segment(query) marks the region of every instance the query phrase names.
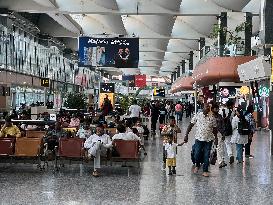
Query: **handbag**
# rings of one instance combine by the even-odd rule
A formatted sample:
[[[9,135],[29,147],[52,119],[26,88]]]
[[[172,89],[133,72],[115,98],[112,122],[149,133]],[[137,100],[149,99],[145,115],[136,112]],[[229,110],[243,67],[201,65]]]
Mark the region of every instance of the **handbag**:
[[[213,148],[210,155],[210,163],[211,165],[215,165],[217,160],[217,152],[216,147],[213,147]]]

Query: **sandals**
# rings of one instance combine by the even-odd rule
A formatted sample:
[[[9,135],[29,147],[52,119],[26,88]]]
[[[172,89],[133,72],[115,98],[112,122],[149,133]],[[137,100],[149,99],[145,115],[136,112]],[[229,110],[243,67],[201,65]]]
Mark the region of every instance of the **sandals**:
[[[99,177],[99,175],[98,171],[93,171],[92,175],[95,177]]]

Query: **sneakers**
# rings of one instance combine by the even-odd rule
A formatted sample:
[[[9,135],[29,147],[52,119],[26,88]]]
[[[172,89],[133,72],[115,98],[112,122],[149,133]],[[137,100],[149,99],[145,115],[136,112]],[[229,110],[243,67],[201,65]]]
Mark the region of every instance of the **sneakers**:
[[[232,164],[234,163],[234,156],[230,156],[230,160],[229,163]]]
[[[209,177],[209,172],[203,172],[202,176],[207,177]]]
[[[224,161],[219,164],[219,168],[222,168],[227,166],[227,165]]]
[[[245,155],[245,158],[254,158],[254,156],[252,155]]]

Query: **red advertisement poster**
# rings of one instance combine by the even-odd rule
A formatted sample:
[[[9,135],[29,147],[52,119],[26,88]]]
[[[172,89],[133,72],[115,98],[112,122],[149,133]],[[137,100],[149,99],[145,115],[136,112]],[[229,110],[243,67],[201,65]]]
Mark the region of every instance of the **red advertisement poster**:
[[[141,88],[146,86],[146,75],[135,75],[135,87],[140,87]]]

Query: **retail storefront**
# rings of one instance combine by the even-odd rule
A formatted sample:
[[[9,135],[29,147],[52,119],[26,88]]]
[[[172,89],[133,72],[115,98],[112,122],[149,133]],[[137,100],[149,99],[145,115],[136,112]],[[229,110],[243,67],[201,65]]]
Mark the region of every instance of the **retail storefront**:
[[[269,107],[269,100],[270,84],[271,68],[270,61],[269,61],[264,57],[260,57],[256,59],[248,62],[239,66],[238,67],[238,73],[241,81],[248,82],[250,85],[250,93],[252,98],[250,100],[254,103],[256,112],[257,126],[260,127],[264,128],[268,127]]]

